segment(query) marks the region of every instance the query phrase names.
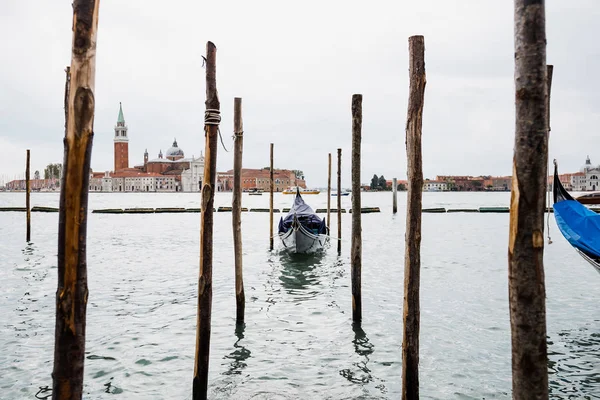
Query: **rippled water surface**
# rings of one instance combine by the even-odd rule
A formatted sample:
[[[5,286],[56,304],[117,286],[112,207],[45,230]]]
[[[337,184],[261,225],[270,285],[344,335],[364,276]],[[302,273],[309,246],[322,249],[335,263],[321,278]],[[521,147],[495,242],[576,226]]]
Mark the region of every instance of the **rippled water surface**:
[[[391,399],[400,397],[405,194],[399,193],[399,214],[391,214],[391,193],[364,193],[362,206],[380,206],[380,214],[363,214],[363,328],[352,328],[349,253],[351,214],[342,215],[343,236],[341,257],[333,246],[318,256],[293,258],[279,251],[269,252],[268,213],[243,213],[244,276],[246,297],[246,325],[236,327],[231,213],[215,213],[213,308],[209,390],[211,399]],[[197,281],[199,258],[199,214],[163,214],[121,215],[89,214],[88,227],[88,261],[89,291],[85,375],[85,399],[190,399],[194,361]],[[421,293],[420,382],[422,399],[510,399],[511,372],[507,269],[508,214],[423,214]],[[39,389],[51,385],[54,337],[58,214],[32,213],[32,243],[25,244],[25,213],[0,213],[0,316],[0,399],[32,399],[49,395]],[[600,275],[576,255],[558,231],[552,216],[549,223],[553,242],[545,251],[550,385],[553,399],[600,399]],[[199,207],[198,194],[90,194],[90,208],[135,207]],[[509,193],[424,193],[424,207],[460,208],[508,205]],[[58,206],[58,194],[33,193],[32,205]],[[0,206],[23,206],[24,193],[0,193]],[[267,207],[269,196],[244,196],[244,207]],[[326,195],[304,196],[314,208],[325,207]],[[217,193],[215,206],[230,206],[231,194]],[[288,207],[292,197],[277,194],[275,207]],[[332,231],[337,233],[337,218],[332,216]],[[350,209],[350,197],[343,197],[343,206]]]

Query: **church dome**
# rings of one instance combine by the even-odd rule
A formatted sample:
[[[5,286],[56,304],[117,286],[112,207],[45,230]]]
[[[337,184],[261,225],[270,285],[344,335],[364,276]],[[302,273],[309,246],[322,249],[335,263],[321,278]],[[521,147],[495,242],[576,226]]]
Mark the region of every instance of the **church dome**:
[[[177,143],[176,139],[175,139],[172,145],[166,152],[165,156],[168,157],[184,156],[184,154],[183,150],[179,148]]]

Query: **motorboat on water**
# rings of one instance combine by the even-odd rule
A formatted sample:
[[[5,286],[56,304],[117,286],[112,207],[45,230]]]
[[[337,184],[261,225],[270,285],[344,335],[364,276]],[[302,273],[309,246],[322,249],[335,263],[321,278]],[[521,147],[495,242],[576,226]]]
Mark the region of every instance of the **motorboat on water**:
[[[281,193],[286,194],[296,194],[298,190],[301,194],[319,194],[320,192],[319,190],[315,189],[307,189],[299,187],[291,187],[286,189]]]

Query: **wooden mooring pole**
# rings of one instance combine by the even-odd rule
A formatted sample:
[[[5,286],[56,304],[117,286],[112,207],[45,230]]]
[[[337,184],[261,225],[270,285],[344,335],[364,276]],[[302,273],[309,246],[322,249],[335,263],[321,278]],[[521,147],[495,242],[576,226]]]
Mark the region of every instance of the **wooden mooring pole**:
[[[245,299],[243,281],[243,273],[242,268],[243,264],[242,251],[241,214],[242,187],[241,180],[242,170],[243,140],[242,98],[234,98],[234,133],[235,137],[234,158],[234,182],[232,206],[232,218],[234,246],[236,309],[236,320],[238,324],[244,321],[245,305]]]
[[[332,160],[331,153],[329,153],[328,156],[328,182],[327,197],[328,195],[327,202],[327,222],[326,220],[328,231],[328,235],[331,227],[330,222],[331,200],[331,180],[332,164]],[[339,192],[338,195],[339,197]]]
[[[515,22],[515,88],[516,124],[510,214],[508,259],[509,269],[509,295],[512,349],[512,399],[548,399],[548,377],[546,332],[545,281],[543,263],[544,240],[543,236],[548,154],[548,73],[546,62],[545,6],[543,0],[515,0],[514,18]]]
[[[214,195],[216,184],[217,147],[220,118],[220,103],[216,83],[216,46],[209,41],[206,48],[206,70],[205,155],[204,176],[201,194],[200,270],[198,285],[197,322],[195,364],[193,383],[193,400],[207,400],[211,323],[212,293],[213,220]]]
[[[342,234],[341,215],[341,161],[342,149],[338,147],[337,152],[337,160],[338,164],[337,175],[337,224],[338,231],[337,244],[337,249],[338,253],[341,253],[341,238]],[[354,196],[354,193],[351,195]]]
[[[393,187],[392,191],[393,195],[393,214],[397,213],[397,178],[393,178]]]
[[[31,239],[31,218],[30,195],[31,191],[30,178],[30,149],[26,149],[26,171],[25,175],[26,185],[26,242],[30,243]]]
[[[274,209],[273,202],[274,204],[274,181],[273,183],[274,177],[274,173],[273,169],[274,163],[274,145],[272,142],[270,145],[270,250],[274,250],[274,231],[273,227],[274,221],[273,215]]]
[[[84,370],[85,348],[86,310],[88,297],[86,247],[89,176],[93,139],[93,128],[95,105],[95,81],[96,45],[99,4],[99,0],[74,0],[73,5],[73,19],[72,56],[70,70],[67,70],[67,81],[65,95],[67,101],[65,113],[67,118],[64,145],[63,173],[60,188],[58,239],[58,282],[56,296],[56,316],[52,398],[55,400],[82,399]]]
[[[421,140],[422,134],[422,118],[426,80],[424,53],[424,36],[410,36],[409,41],[409,74],[410,78],[409,95],[406,130],[406,145],[408,165],[407,169],[408,179],[407,209],[405,243],[404,286],[404,295],[403,316],[404,324],[402,352],[402,399],[419,399],[419,373],[418,369],[419,359],[420,303],[420,260],[421,226],[422,194],[423,184]]]
[[[351,168],[352,180],[352,227],[351,250],[351,275],[352,297],[352,318],[354,323],[360,325],[362,318],[361,272],[362,268],[361,200],[360,182],[361,176],[361,141],[362,119],[362,94],[354,94],[352,97],[352,164]],[[341,197],[339,191],[338,198]]]

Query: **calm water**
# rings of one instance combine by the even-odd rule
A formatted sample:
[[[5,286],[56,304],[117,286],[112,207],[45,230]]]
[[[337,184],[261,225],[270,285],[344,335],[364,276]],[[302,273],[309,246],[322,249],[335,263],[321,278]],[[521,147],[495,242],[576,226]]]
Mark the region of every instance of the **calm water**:
[[[349,263],[350,213],[342,216],[343,237],[341,257],[332,247],[320,256],[294,259],[278,251],[268,252],[268,213],[247,213],[242,214],[246,302],[246,326],[236,327],[231,213],[215,213],[213,317],[210,374],[210,399],[387,399],[400,398],[405,194],[399,193],[400,212],[392,217],[390,193],[365,193],[362,206],[381,206],[381,214],[363,214],[363,325],[361,330],[352,329]],[[190,399],[194,360],[196,301],[199,252],[199,214],[89,215],[88,248],[89,295],[85,375],[86,399]],[[507,269],[508,214],[450,214],[423,214],[421,297],[421,351],[420,374],[422,399],[510,399],[511,373]],[[58,214],[32,213],[32,244],[25,245],[25,213],[0,213],[0,316],[0,399],[33,399],[41,387],[51,386],[53,356]],[[549,223],[553,242],[545,251],[551,392],[555,399],[600,399],[600,275],[576,255],[558,231],[552,216]],[[198,194],[90,194],[90,208],[129,207],[198,207]],[[509,193],[424,193],[424,207],[508,206]],[[58,206],[58,194],[33,193],[32,205]],[[23,206],[24,193],[0,193],[0,206]],[[244,196],[244,207],[268,207],[268,196]],[[304,196],[314,208],[326,206],[326,195]],[[279,208],[290,206],[291,196],[277,195],[274,203]],[[214,205],[231,205],[230,194],[218,193]],[[350,197],[342,197],[344,207],[350,208]],[[332,232],[336,232],[336,217],[332,217]]]

